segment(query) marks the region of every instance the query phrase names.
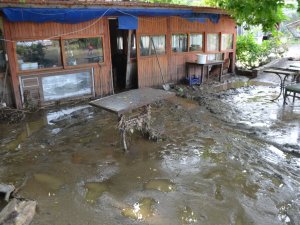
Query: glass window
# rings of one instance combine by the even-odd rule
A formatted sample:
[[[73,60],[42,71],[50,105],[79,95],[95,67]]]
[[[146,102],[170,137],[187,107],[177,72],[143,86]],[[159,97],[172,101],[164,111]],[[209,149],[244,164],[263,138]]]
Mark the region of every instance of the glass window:
[[[233,34],[222,34],[222,50],[224,50],[233,49]]]
[[[190,34],[190,38],[189,49],[191,51],[202,51],[203,49],[203,35],[201,34]]]
[[[172,35],[172,51],[175,52],[187,52],[187,34],[176,34]]]
[[[207,37],[207,50],[210,51],[219,51],[219,44],[220,46],[219,38],[219,34],[208,34]]]
[[[161,55],[165,54],[165,45],[166,47],[165,40],[165,36],[163,35],[159,35],[161,36],[141,36],[140,42],[141,56],[144,56],[155,55],[155,50],[156,50],[157,55]],[[154,51],[153,44],[155,47],[155,49]],[[152,42],[151,40],[152,38]]]
[[[44,68],[49,68],[58,67],[62,66],[60,44],[58,40],[37,40],[35,41],[20,41],[16,43],[16,49],[18,64],[20,70],[26,70]]]
[[[77,72],[61,75],[57,75],[45,77],[42,77],[42,82],[44,101],[51,101],[66,98],[93,94],[92,83],[92,79],[89,71]]]
[[[209,54],[208,53],[207,58],[210,62],[210,60],[223,60],[223,53],[219,53],[215,54]]]
[[[64,41],[67,65],[71,66],[76,65],[92,63],[103,62],[103,47],[102,38],[98,37],[94,37],[96,38],[86,38],[68,39]]]

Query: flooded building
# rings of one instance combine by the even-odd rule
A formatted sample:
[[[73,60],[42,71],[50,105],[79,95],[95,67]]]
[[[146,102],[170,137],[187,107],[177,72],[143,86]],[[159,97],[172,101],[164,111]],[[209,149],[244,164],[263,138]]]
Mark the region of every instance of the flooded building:
[[[127,2],[81,1],[36,1],[32,0],[25,3],[11,3],[16,1],[4,1],[0,2],[1,12],[1,31],[2,36],[0,69],[5,73],[5,58],[8,62],[13,95],[17,109],[32,105],[41,106],[77,99],[106,96],[118,91],[135,88],[160,86],[164,81],[177,83],[185,79],[187,75],[186,62],[197,60],[197,54],[206,54],[209,60],[224,60],[224,64],[221,70],[233,72],[235,57],[236,25],[234,20],[221,9],[205,7],[196,7]],[[202,76],[209,71],[196,67],[192,74]],[[0,75],[0,80],[4,80],[4,75]]]

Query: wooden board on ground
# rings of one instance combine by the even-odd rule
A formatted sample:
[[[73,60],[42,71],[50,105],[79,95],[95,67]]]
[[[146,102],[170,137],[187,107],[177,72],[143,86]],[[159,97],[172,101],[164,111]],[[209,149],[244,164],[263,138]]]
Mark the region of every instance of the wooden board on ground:
[[[144,106],[148,105],[157,101],[169,98],[175,96],[175,93],[158,89],[148,88],[142,88],[140,89],[136,89],[109,96],[96,100],[90,102],[90,105],[107,110],[108,111],[121,115]]]

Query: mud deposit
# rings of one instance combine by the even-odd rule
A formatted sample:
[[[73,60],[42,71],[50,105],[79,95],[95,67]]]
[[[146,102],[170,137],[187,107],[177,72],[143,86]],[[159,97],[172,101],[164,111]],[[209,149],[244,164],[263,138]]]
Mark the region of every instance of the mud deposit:
[[[177,97],[152,106],[153,126],[166,137],[160,142],[151,142],[134,133],[131,138],[130,153],[122,153],[119,134],[116,128],[118,118],[110,113],[94,109],[86,105],[34,114],[21,124],[15,125],[0,124],[0,168],[0,183],[12,183],[17,187],[25,183],[19,192],[22,197],[38,200],[38,211],[33,220],[33,225],[96,225],[100,224],[111,225],[120,224],[125,225],[140,224],[163,225],[189,224],[222,225],[299,225],[300,217],[300,160],[299,156],[300,128],[300,101],[282,107],[282,101],[270,102],[271,98],[279,92],[277,88],[262,85],[246,87],[237,84],[239,88],[222,91],[223,87],[214,93],[202,87],[191,88],[181,87],[180,94],[190,99]]]

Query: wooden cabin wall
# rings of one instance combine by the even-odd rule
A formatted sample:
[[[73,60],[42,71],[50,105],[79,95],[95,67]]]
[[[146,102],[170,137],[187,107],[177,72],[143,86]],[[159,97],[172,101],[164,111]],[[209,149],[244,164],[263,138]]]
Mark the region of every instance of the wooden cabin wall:
[[[21,94],[19,87],[19,75],[43,74],[47,74],[47,72],[56,72],[68,71],[75,69],[94,68],[94,78],[95,92],[96,96],[106,95],[112,92],[111,67],[110,41],[109,38],[109,26],[107,17],[102,19],[94,20],[78,24],[64,24],[49,22],[45,23],[19,22],[14,23],[12,22],[4,21],[4,28],[5,38],[12,41],[6,42],[11,76],[14,89],[15,100],[17,108],[22,108]],[[39,70],[23,71],[18,71],[17,57],[16,54],[16,41],[18,41],[52,39],[77,38],[90,37],[100,37],[102,35],[103,39],[104,63],[95,63],[73,66],[67,66],[63,68],[55,68]]]
[[[224,53],[224,60],[229,58],[229,53],[232,53],[232,66],[231,70],[233,71],[235,62],[236,30],[236,25],[234,20],[227,16],[222,16],[217,24],[213,23],[209,20],[206,21],[206,23],[194,22],[190,22],[185,19],[178,17],[170,17],[170,24],[169,28],[170,32],[170,35],[175,34],[183,34],[202,33],[204,38],[203,48],[203,53],[207,54],[214,53]],[[185,63],[188,61],[194,61],[197,59],[196,54],[202,53],[202,52],[195,51],[191,52],[171,52],[169,63],[169,70],[171,74],[172,81],[178,82],[186,77],[186,68]],[[233,46],[234,46],[232,50],[209,52],[207,49],[207,40],[206,35],[210,33],[216,33],[220,34],[224,33],[232,34],[234,35],[233,42]],[[201,74],[201,68],[199,67],[194,69],[196,74]],[[221,41],[221,34],[220,36],[220,43]],[[169,40],[171,41],[171,37]]]
[[[228,58],[230,52],[232,55],[232,71],[234,70],[235,58],[236,29],[235,21],[228,16],[221,16],[220,21],[216,24],[215,24],[208,20],[206,23],[190,22],[185,19],[178,17],[161,17],[157,18],[145,17],[139,17],[137,35],[137,43],[138,49],[137,53],[138,59],[138,81],[139,87],[152,86],[157,86],[163,83],[162,81],[157,61],[154,55],[152,56],[140,56],[139,41],[140,43],[140,36],[145,35],[166,35],[166,54],[158,56],[163,72],[164,77],[166,82],[178,82],[186,77],[186,62],[196,60],[196,54],[203,53],[201,52],[172,52],[171,45],[171,40],[172,34],[202,33],[204,38],[203,51],[205,54],[214,53],[224,53],[224,59]],[[230,50],[211,52],[207,52],[206,39],[206,35],[209,33],[216,33],[220,34],[224,33],[233,34],[233,44],[234,48]],[[202,68],[198,67],[195,72],[199,74]]]
[[[165,35],[167,41],[168,35],[167,31],[168,27],[168,21],[167,17],[157,17],[153,18],[149,17],[141,17],[138,21],[138,29],[136,33],[137,41],[137,46],[138,46],[137,50],[138,72],[138,87],[155,86],[162,84],[162,79],[159,66],[157,59],[155,55],[149,56],[140,56],[140,50],[139,45],[140,41],[140,37],[144,35]],[[164,78],[167,82],[170,79],[168,69],[168,54],[163,55],[158,55],[158,58]],[[166,40],[166,54],[170,48]]]

